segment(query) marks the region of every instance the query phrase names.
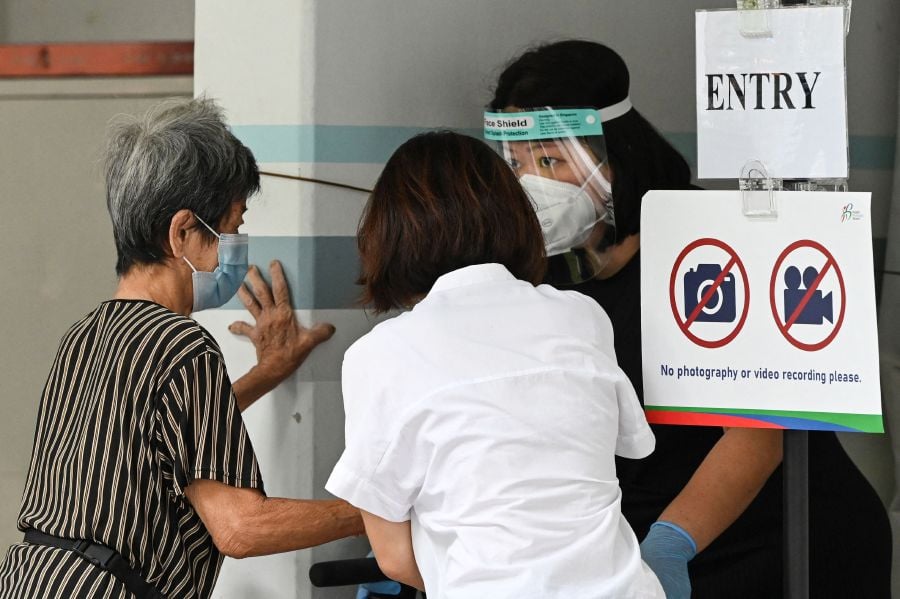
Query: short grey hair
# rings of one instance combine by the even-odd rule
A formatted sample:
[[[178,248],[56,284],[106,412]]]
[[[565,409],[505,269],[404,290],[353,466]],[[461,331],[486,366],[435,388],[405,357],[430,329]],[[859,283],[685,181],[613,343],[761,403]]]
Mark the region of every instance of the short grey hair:
[[[140,117],[122,117],[112,125],[105,156],[107,206],[111,217],[117,254],[116,272],[121,276],[135,265],[161,262],[166,256],[168,230],[173,216],[180,210],[188,209],[215,228],[233,202],[247,199],[259,190],[259,171],[252,152],[231,133],[226,125],[222,109],[211,99],[200,98],[192,100],[169,100],[159,104]]]

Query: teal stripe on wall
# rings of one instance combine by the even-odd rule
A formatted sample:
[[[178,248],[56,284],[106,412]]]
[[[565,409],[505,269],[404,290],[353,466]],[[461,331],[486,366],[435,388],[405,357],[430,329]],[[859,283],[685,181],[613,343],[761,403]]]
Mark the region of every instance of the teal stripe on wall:
[[[850,136],[850,167],[854,168],[878,170],[893,170],[895,161],[896,138],[891,136]]]
[[[276,258],[282,262],[292,294],[292,300],[295,308],[304,310],[317,309],[347,309],[356,307],[361,287],[354,284],[360,268],[355,236],[305,237],[261,237],[253,236],[250,245],[250,262],[260,267],[268,280],[268,264]],[[884,260],[885,239],[875,238],[873,242],[875,256],[876,282],[880,283]],[[234,310],[244,308],[236,296],[223,309]]]
[[[673,133],[663,134],[666,138],[685,158],[696,173],[697,157],[696,134],[692,132],[690,133]]]
[[[359,273],[359,264],[356,240],[354,236],[334,237],[274,237],[252,236],[250,242],[249,255],[250,263],[258,266],[268,281],[268,266],[271,261],[277,259],[281,261],[291,290],[293,306],[297,309],[342,309],[355,307],[360,290],[355,281]],[[239,298],[235,297],[225,305],[223,309],[244,309]]]
[[[259,162],[280,162],[367,163],[380,164],[386,162],[395,149],[414,135],[434,129],[412,127],[390,126],[294,125],[244,125],[231,128],[236,136],[252,149]],[[481,130],[456,129],[463,133],[480,136]]]
[[[397,147],[412,136],[431,129],[413,127],[383,126],[323,125],[246,125],[232,127],[235,133],[254,153],[260,162],[342,163],[359,163],[380,164],[385,162]],[[895,136],[876,136],[850,135],[850,155],[851,169],[889,170],[893,168],[896,140]],[[692,132],[663,134],[677,149],[682,152],[692,165],[696,165],[696,134]],[[460,129],[464,133],[480,138],[481,129]]]

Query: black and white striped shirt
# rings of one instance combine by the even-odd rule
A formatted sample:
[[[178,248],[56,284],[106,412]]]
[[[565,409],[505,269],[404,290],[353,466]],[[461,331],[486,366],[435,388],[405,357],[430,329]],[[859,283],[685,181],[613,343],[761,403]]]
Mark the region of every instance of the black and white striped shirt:
[[[210,335],[194,321],[151,302],[136,300],[105,301],[64,335],[41,400],[32,457],[18,524],[21,531],[31,528],[56,536],[98,542],[118,550],[145,579],[170,598],[204,599],[210,596],[223,558],[204,525],[183,494],[185,486],[195,479],[211,479],[237,487],[263,488],[258,465],[233,395],[220,350]],[[67,551],[23,543],[12,546],[0,569],[0,599],[32,599],[44,597],[131,599],[131,595],[116,579]]]

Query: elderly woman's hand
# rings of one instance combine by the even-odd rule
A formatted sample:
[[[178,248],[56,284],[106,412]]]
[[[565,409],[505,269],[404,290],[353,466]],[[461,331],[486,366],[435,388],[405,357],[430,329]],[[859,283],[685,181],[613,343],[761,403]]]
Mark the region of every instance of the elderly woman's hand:
[[[238,295],[255,320],[255,325],[240,321],[232,323],[229,328],[232,333],[248,337],[255,347],[257,355],[257,365],[246,375],[234,383],[234,389],[240,409],[244,409],[293,373],[305,360],[314,348],[334,335],[335,327],[327,323],[319,323],[309,328],[303,326],[297,319],[292,306],[285,276],[280,262],[272,261],[269,270],[272,282],[271,290],[255,266],[251,266],[244,284],[239,290]]]

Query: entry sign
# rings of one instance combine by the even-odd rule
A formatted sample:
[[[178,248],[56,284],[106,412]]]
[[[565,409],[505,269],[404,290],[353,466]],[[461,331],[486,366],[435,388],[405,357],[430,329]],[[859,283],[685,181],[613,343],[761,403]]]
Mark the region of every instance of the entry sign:
[[[777,219],[754,220],[743,216],[740,191],[651,191],[643,198],[641,230],[641,293],[643,377],[647,419],[654,423],[795,429],[883,432],[881,409],[869,193],[776,192]]]
[[[769,176],[780,178],[846,178],[848,174],[844,10],[841,6],[766,10],[771,37],[746,37],[741,34],[741,10],[697,11],[696,16],[696,82],[698,149],[698,177],[738,179],[744,165],[751,159],[760,160],[767,166]]]

